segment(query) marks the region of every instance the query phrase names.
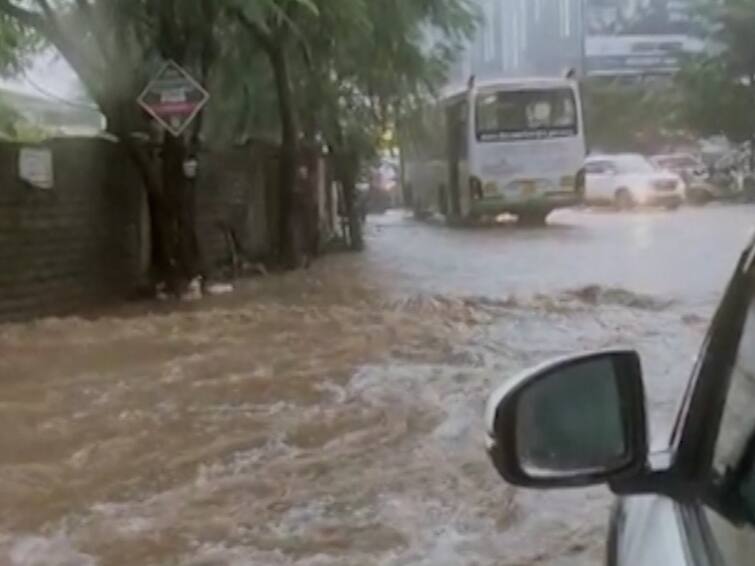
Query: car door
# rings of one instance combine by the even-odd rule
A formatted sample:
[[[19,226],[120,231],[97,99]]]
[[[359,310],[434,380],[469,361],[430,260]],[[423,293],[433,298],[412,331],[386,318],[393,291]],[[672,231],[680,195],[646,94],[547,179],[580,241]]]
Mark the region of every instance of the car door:
[[[679,503],[681,524],[689,545],[690,565],[743,566],[755,564],[755,261],[755,250],[751,247],[744,257],[730,286],[714,327],[689,406],[677,451],[677,466],[682,480],[689,482],[689,500]]]
[[[706,490],[705,500],[695,516],[704,542],[709,564],[725,566],[742,566],[755,564],[755,275],[750,264],[749,275],[750,294],[736,355],[726,385],[726,395],[722,403],[710,468],[705,484]]]
[[[585,168],[586,174],[586,197],[588,201],[603,202],[611,201],[613,197],[612,185],[615,178],[614,169],[611,163],[607,161],[593,161],[586,164]]]
[[[613,513],[608,546],[608,566],[631,566],[657,564],[668,566],[739,566],[755,564],[755,468],[755,330],[755,249],[751,246],[743,255],[716,314],[684,397],[668,452],[653,456],[658,460],[670,460],[670,470],[664,474],[665,495],[632,496],[621,499]]]

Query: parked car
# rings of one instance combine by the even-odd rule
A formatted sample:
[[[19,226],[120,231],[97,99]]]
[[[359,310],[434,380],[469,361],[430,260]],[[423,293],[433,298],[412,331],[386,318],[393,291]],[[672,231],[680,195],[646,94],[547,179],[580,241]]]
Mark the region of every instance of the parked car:
[[[677,174],[661,170],[641,154],[616,154],[616,155],[589,156],[585,163],[586,177],[586,188],[585,199],[588,203],[599,204],[614,204],[620,209],[629,209],[638,206],[663,206],[670,209],[674,209],[680,206],[684,199],[684,183]]]
[[[639,355],[633,351],[602,351],[559,360],[537,367],[509,381],[491,397],[486,413],[488,453],[504,480],[519,486],[538,489],[580,487],[606,484],[619,497],[610,521],[607,554],[609,566],[743,566],[755,564],[755,242],[744,251],[715,316],[687,388],[667,448],[657,452],[649,450],[644,387]]]
[[[658,168],[678,175],[685,182],[685,198],[690,202],[696,204],[703,204],[723,196],[722,191],[710,182],[708,169],[702,160],[691,154],[683,153],[676,154],[656,155],[650,159]]]

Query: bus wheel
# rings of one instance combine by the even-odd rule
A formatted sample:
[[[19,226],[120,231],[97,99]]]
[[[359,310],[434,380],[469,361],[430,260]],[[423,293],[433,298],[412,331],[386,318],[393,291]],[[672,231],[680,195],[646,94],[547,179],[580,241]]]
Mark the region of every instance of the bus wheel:
[[[546,209],[535,209],[524,211],[518,214],[518,222],[521,226],[534,227],[544,227],[547,223],[547,218],[551,211]]]

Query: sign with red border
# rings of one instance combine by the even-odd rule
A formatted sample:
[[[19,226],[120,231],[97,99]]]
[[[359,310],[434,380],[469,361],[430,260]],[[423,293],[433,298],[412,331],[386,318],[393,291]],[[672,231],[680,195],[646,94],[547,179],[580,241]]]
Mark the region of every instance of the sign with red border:
[[[175,137],[180,136],[192,122],[210,99],[209,93],[184,69],[173,61],[168,61],[149,83],[138,99],[138,104],[152,116]]]

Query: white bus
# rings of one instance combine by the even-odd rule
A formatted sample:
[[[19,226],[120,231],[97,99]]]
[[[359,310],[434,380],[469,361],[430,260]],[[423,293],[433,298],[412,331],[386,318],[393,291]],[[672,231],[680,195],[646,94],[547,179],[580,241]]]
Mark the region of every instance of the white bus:
[[[584,193],[584,161],[586,152],[580,93],[576,81],[565,79],[517,79],[475,84],[472,80],[468,88],[447,95],[428,107],[409,124],[410,135],[405,135],[402,150],[405,198],[420,218],[437,212],[451,221],[463,221],[509,213],[528,223],[542,224],[553,209],[576,205],[582,201]]]

